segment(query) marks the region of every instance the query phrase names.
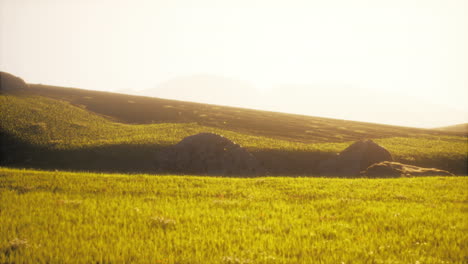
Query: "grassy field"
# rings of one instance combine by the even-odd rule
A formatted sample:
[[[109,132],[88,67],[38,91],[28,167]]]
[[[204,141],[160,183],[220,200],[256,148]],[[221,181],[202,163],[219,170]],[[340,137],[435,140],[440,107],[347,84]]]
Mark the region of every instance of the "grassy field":
[[[114,116],[102,115],[108,111],[107,105],[118,105],[132,113],[132,108],[122,107],[120,103],[111,104],[104,102],[98,105],[103,106],[99,113],[90,111],[90,107],[73,103],[75,90],[65,93],[68,89],[61,89],[62,93],[71,97],[66,101],[30,94],[0,94],[0,131],[2,135],[3,150],[8,158],[3,161],[4,165],[20,167],[101,171],[138,172],[151,172],[155,170],[153,158],[162,147],[176,143],[187,136],[202,132],[212,132],[221,134],[249,149],[261,162],[272,175],[310,175],[316,173],[316,163],[344,149],[352,143],[349,139],[371,138],[389,150],[397,161],[421,166],[434,167],[451,171],[458,174],[466,174],[468,143],[466,136],[455,133],[418,129],[403,128],[338,120],[313,118],[250,110],[236,110],[240,116],[251,115],[237,130],[226,127],[220,127],[209,122],[198,122],[196,118],[183,122],[175,120],[165,120],[161,117],[151,124],[118,123],[125,110],[114,112]],[[279,131],[273,130],[267,133],[248,125],[262,119],[266,114],[276,116]],[[303,136],[297,135],[295,131],[314,124],[318,127],[314,130],[303,131]],[[283,136],[285,129],[284,124],[290,124],[292,133],[287,137]],[[152,102],[157,111],[161,105],[150,100],[163,100],[151,98],[138,97]],[[137,100],[131,96],[109,94],[110,98],[116,97]],[[148,103],[136,108],[142,111],[149,107]],[[221,114],[234,108],[219,108]],[[212,122],[220,123],[224,119],[222,115]],[[77,90],[82,93],[105,94],[97,92]],[[164,114],[165,118],[170,118],[172,114]],[[229,115],[231,119],[237,119],[236,115]],[[270,127],[274,125],[273,120],[269,120]],[[202,109],[208,105],[197,105]],[[299,122],[300,117],[308,120]],[[321,134],[312,135],[310,131]],[[87,101],[86,97],[78,97]]]
[[[238,179],[188,176],[164,176],[76,173],[53,171],[37,171],[0,168],[0,263],[466,263],[468,259],[467,205],[468,181],[466,177],[447,177],[384,179],[335,179],[313,178],[268,178]]]
[[[108,93],[30,84],[28,89],[0,94],[0,197],[0,263],[274,263],[466,263],[468,259],[467,211],[468,181],[466,177],[446,177],[386,179],[362,179],[314,178],[318,162],[336,154],[356,140],[370,138],[389,150],[397,161],[422,166],[444,169],[463,175],[467,174],[468,141],[464,133],[400,127],[286,114]],[[224,135],[251,151],[273,177],[261,177],[245,179],[174,175],[156,175],[155,156],[163,147],[177,143],[183,138],[201,132],[212,132]],[[131,174],[100,174],[96,172],[123,172]],[[40,169],[46,171],[15,169],[10,167]]]

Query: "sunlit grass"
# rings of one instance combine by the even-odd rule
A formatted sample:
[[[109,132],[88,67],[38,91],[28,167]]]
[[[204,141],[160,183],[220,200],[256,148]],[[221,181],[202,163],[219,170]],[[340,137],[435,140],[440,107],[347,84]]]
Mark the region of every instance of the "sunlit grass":
[[[196,123],[171,123],[134,125],[115,122],[64,102],[37,96],[31,97],[24,97],[1,95],[0,103],[1,128],[17,137],[33,144],[47,146],[59,149],[68,149],[107,145],[128,144],[141,144],[164,145],[174,144],[187,136],[202,132],[212,132],[224,135],[234,141],[252,150],[259,149],[263,150],[267,149],[293,151],[308,151],[339,152],[353,142],[326,142],[309,144],[231,131],[218,128],[203,126]],[[466,137],[454,136],[435,136],[427,135],[418,137],[395,137],[376,139],[376,141],[386,147],[398,158],[403,158],[408,160],[423,157],[429,158],[446,157],[460,158],[466,156],[468,152]]]
[[[466,202],[468,185],[466,178],[444,177],[370,180],[364,179],[276,178],[226,179],[214,177],[102,174],[37,171],[0,168],[0,263],[465,263],[467,258]],[[202,132],[212,132],[221,134],[253,151],[273,150],[291,154],[303,152],[336,153],[347,147],[353,141],[329,140],[348,138],[346,127],[337,127],[332,136],[319,128],[308,131],[321,140],[310,143],[256,134],[254,130],[243,132],[203,125],[196,122],[178,123],[132,124],[117,122],[66,102],[37,96],[0,95],[0,132],[5,133],[24,143],[37,147],[32,150],[59,150],[42,159],[45,164],[55,162],[50,158],[60,159],[61,153],[68,153],[69,159],[57,161],[67,168],[78,160],[85,161],[78,169],[101,168],[103,160],[93,163],[92,158],[107,154],[106,169],[123,162],[136,163],[135,168],[146,163],[137,163],[141,158],[153,163],[154,153],[144,148],[128,148],[127,145],[158,147],[176,143],[186,136]],[[375,141],[388,149],[396,159],[413,163],[457,161],[467,160],[467,137],[424,135],[403,137],[395,135],[387,137],[377,136]],[[89,159],[82,157],[94,152],[72,151],[90,149],[99,153]],[[42,153],[26,153],[25,157],[39,158]],[[104,147],[124,145],[123,150]]]
[[[367,179],[276,178],[230,179],[187,176],[161,176],[46,172],[0,168],[0,263],[131,263],[371,263],[465,263],[467,256],[468,238],[466,230],[468,179],[450,177],[390,179],[371,180]]]

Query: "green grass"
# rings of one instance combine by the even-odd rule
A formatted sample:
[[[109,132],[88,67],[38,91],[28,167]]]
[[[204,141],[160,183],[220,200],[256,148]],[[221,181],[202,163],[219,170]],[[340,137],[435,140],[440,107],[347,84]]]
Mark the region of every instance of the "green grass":
[[[467,208],[468,180],[464,177],[448,177],[380,179],[268,178],[242,179],[228,179],[208,177],[101,174],[22,170],[0,168],[0,263],[400,263],[466,263],[468,256]]]

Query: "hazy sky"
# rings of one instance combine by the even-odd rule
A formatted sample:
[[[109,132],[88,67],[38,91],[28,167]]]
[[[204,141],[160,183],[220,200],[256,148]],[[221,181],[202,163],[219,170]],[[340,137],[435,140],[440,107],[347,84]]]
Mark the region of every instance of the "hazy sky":
[[[217,104],[226,104],[278,111],[420,127],[433,127],[468,122],[468,4],[467,0],[397,0],[387,1],[371,0],[283,1],[261,0],[201,0],[187,1],[165,0],[0,0],[0,69],[22,77],[28,82],[167,97],[185,100],[190,99]],[[195,78],[192,93],[198,97],[187,97],[187,87],[180,87],[179,83],[185,83]],[[234,84],[239,84],[239,96],[233,96]],[[200,81],[199,75],[203,77],[210,80]]]

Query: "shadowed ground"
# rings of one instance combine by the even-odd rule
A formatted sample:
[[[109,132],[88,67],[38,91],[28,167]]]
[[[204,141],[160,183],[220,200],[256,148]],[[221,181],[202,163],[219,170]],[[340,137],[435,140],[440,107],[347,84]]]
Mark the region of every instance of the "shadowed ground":
[[[163,148],[159,145],[135,144],[123,144],[71,149],[57,149],[32,145],[21,141],[8,134],[1,134],[2,143],[0,165],[4,166],[24,168],[51,169],[81,171],[113,172],[130,173],[174,173],[170,171],[161,171],[156,165],[155,156]],[[255,150],[251,152],[267,171],[267,175],[276,176],[286,175],[293,176],[311,176],[318,175],[318,162],[328,159],[335,154],[326,152],[316,151],[259,150]],[[428,159],[416,162],[408,160],[398,160],[401,162],[423,167],[434,167],[452,172],[457,175],[467,175],[467,159],[438,159],[434,160]]]

